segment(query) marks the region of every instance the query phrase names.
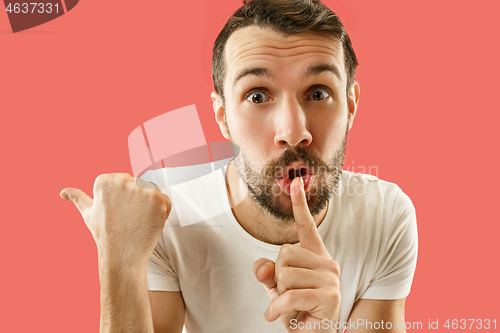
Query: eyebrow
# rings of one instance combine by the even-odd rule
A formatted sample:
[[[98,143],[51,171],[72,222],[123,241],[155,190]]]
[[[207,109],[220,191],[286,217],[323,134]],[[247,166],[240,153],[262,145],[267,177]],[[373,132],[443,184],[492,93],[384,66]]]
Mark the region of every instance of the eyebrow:
[[[341,81],[342,79],[339,69],[335,65],[328,63],[324,63],[322,64],[314,65],[307,68],[302,76],[303,80],[306,76],[317,75],[323,72],[329,72],[333,74]],[[250,68],[245,68],[239,72],[237,74],[233,84],[234,86],[243,78],[247,76],[252,75],[259,77],[266,77],[273,78],[273,76],[269,70],[265,68],[261,67],[248,67]]]
[[[272,78],[273,77],[270,72],[266,68],[260,67],[249,67],[251,68],[246,68],[240,71],[237,75],[234,81],[233,85],[235,86],[239,80],[249,75],[253,75],[259,77],[268,77]]]
[[[303,79],[307,76],[313,75],[317,75],[323,72],[330,72],[335,75],[338,79],[340,81],[342,81],[341,75],[339,69],[334,65],[330,63],[325,63],[317,65],[311,66],[304,72]]]

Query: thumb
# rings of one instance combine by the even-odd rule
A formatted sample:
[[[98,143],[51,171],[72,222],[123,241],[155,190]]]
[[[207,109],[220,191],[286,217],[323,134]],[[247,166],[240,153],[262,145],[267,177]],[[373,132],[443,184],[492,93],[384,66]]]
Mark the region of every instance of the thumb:
[[[272,300],[278,296],[277,289],[277,285],[275,277],[275,263],[268,259],[264,258],[260,258],[254,262],[252,269],[258,281],[262,283],[268,294],[271,300]]]
[[[78,189],[74,188],[66,188],[61,191],[60,195],[62,199],[68,200],[73,202],[80,212],[83,218],[85,215],[87,210],[91,208],[93,203],[93,199],[84,192]]]

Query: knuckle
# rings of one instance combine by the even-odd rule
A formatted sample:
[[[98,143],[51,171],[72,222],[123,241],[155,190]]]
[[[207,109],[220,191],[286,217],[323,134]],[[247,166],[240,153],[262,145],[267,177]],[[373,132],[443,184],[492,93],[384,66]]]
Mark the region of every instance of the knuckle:
[[[337,276],[334,280],[334,286],[339,289],[340,287],[340,280]]]
[[[338,263],[336,261],[332,260],[328,260],[327,264],[328,270],[334,273],[335,275],[340,276],[340,267]]]
[[[327,289],[321,292],[322,297],[325,297],[326,300],[331,303],[335,303],[333,304],[340,302],[340,296],[341,298],[340,290],[338,286],[334,286],[334,287],[327,288]]]
[[[293,245],[289,244],[285,244],[283,245],[282,245],[279,252],[279,256],[286,257],[290,255],[293,250]]]
[[[295,298],[294,295],[295,295],[294,290],[288,290],[287,292],[281,295],[281,296],[283,299],[284,303],[289,303],[293,302]]]
[[[327,278],[324,280],[326,283],[326,284],[335,288],[338,288],[340,285],[340,281],[338,276],[336,275],[328,274]]]
[[[127,173],[115,173],[111,175],[119,175],[123,176],[127,178],[131,178],[131,175]]]
[[[149,203],[153,209],[163,216],[166,212],[169,213],[172,205],[170,200],[167,196],[156,190],[152,191],[147,189],[141,189],[141,194],[145,196],[145,201],[149,202]]]
[[[99,187],[103,185],[108,177],[108,175],[106,174],[101,174],[97,176],[95,180],[95,187]]]
[[[167,195],[163,195],[164,200],[165,199],[168,210],[170,210],[172,206],[172,203],[170,199]]]
[[[122,174],[118,174],[114,176],[114,184],[120,187],[122,187],[129,183],[129,178]]]
[[[163,194],[156,190],[152,191],[146,191],[146,195],[147,195],[150,197],[153,202],[155,206],[164,206],[164,207],[168,208],[168,204],[165,206],[165,200]]]
[[[341,298],[340,292],[336,289],[334,290],[333,290],[328,293],[328,297],[331,302],[338,303],[340,302]]]
[[[341,272],[340,265],[336,262],[334,261],[335,268],[335,272],[338,277],[340,277]]]
[[[288,279],[289,273],[288,267],[283,267],[279,269],[277,273],[277,279],[281,284],[286,283],[287,279]]]
[[[289,290],[288,292],[284,294],[286,302],[293,303],[294,303],[300,298],[296,291],[294,290]],[[303,293],[306,294],[308,293]],[[304,296],[306,296],[305,294]]]

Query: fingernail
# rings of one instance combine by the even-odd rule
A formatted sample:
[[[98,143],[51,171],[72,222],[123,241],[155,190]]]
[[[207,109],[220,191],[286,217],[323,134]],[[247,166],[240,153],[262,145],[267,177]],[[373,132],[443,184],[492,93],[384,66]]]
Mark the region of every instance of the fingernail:
[[[268,313],[267,309],[264,314],[265,319],[267,320]]]
[[[299,177],[300,181],[299,179],[300,184],[300,188],[303,193],[304,190],[304,185],[303,178],[301,177]]]
[[[60,195],[62,198],[66,200],[70,200],[70,198],[68,194],[63,190],[64,191],[61,191]]]
[[[265,264],[261,266],[258,270],[256,276],[258,277],[261,271],[264,269],[265,265]]]
[[[257,273],[257,278],[262,270],[263,271],[267,266],[268,268],[270,263],[266,262],[268,263],[263,264],[258,270]]]

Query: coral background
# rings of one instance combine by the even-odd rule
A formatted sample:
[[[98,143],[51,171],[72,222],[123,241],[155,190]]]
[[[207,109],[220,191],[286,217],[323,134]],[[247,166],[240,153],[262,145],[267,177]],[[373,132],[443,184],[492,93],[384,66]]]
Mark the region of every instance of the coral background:
[[[36,28],[12,34],[5,11],[0,11],[0,89],[2,173],[5,177],[1,186],[2,231],[0,235],[1,273],[0,331],[5,332],[99,332],[99,287],[96,246],[74,204],[58,198],[63,187],[78,187],[90,194],[95,177],[102,173],[131,172],[127,143],[128,134],[139,125],[160,114],[195,103],[207,141],[224,141],[213,116],[210,94],[213,88],[210,73],[212,44],[226,19],[240,4],[240,0],[136,2],[82,0],[70,13]],[[327,0],[326,4],[343,18],[360,62],[357,78],[361,87],[361,100],[354,126],[349,136],[345,168],[356,171],[375,166],[380,178],[397,183],[412,199],[417,211],[420,244],[418,263],[411,294],[407,299],[406,321],[422,322],[426,330],[429,321],[439,320],[440,331],[446,319],[500,319],[497,302],[498,296],[499,215],[498,211],[499,123],[498,88],[500,49],[498,42],[500,2],[495,0],[465,1]]]

